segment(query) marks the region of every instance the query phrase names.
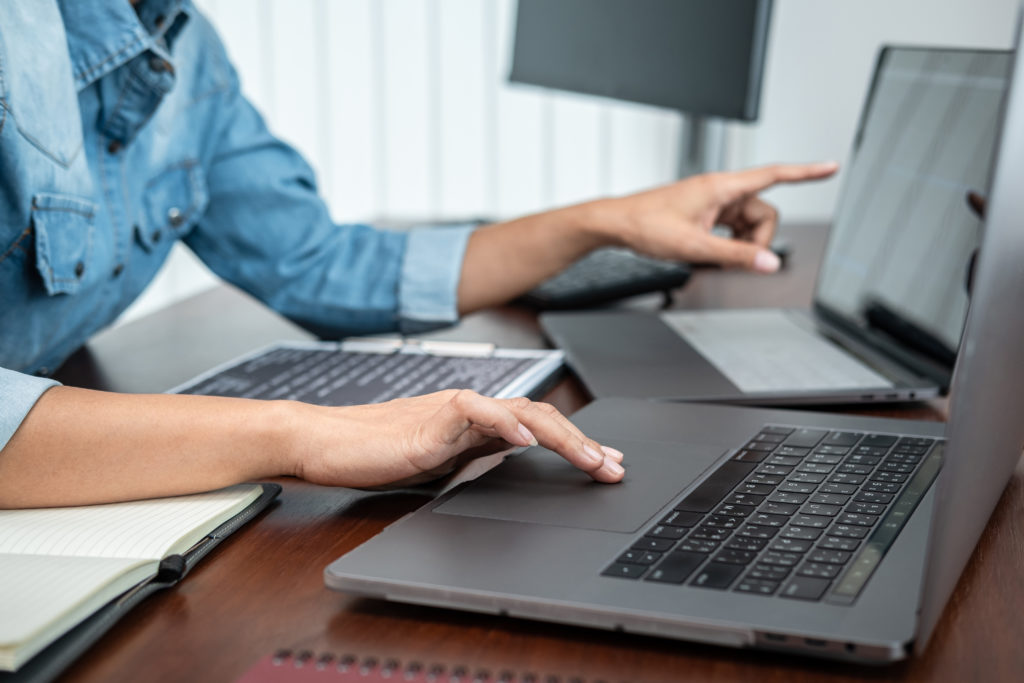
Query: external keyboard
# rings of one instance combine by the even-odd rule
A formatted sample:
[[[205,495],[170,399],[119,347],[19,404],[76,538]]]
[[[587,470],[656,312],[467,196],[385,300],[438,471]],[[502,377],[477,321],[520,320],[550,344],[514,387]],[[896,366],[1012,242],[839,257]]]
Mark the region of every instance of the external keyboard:
[[[823,599],[836,604],[852,604],[939,472],[944,441],[925,438],[768,425],[631,544],[601,573],[606,576],[814,601]]]

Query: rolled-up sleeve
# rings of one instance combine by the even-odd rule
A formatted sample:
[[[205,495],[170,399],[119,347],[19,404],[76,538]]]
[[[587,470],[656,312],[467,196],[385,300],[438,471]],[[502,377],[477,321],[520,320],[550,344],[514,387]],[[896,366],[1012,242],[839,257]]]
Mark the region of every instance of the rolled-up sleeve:
[[[271,134],[259,114],[240,92],[235,78],[216,109],[216,120],[209,125],[211,157],[204,162],[209,202],[196,228],[185,238],[189,246],[218,275],[260,299],[275,310],[323,337],[398,331],[417,331],[454,322],[457,317],[456,294],[465,248],[471,225],[394,231],[363,224],[334,224],[317,190],[313,170],[295,150]]]
[[[0,367],[0,452],[5,447],[42,394],[50,388],[59,384],[54,380],[27,375],[6,369]]]

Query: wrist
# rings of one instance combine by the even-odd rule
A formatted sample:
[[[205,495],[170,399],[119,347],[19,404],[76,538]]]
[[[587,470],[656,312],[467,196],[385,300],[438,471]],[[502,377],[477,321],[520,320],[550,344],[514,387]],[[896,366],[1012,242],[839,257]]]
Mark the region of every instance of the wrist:
[[[565,210],[573,213],[567,222],[577,231],[579,238],[591,249],[614,246],[626,246],[624,235],[626,231],[626,225],[621,215],[619,200],[612,198],[603,198],[568,207]]]
[[[302,431],[301,427],[304,421],[302,414],[309,406],[295,401],[278,400],[262,402],[259,418],[263,427],[256,431],[258,442],[255,447],[262,456],[259,460],[261,473],[256,477],[293,476],[302,478],[302,454],[305,450],[300,446]]]

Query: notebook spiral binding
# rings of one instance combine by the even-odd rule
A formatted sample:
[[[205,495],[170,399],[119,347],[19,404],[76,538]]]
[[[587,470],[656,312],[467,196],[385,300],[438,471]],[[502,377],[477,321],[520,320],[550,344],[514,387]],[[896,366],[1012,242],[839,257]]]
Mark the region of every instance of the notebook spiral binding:
[[[391,683],[607,683],[603,680],[508,670],[492,671],[482,667],[474,668],[460,665],[452,666],[416,660],[404,662],[394,658],[362,657],[352,654],[315,653],[310,650],[297,651],[282,649],[260,661],[241,678],[237,683],[254,683],[320,681],[387,681]]]

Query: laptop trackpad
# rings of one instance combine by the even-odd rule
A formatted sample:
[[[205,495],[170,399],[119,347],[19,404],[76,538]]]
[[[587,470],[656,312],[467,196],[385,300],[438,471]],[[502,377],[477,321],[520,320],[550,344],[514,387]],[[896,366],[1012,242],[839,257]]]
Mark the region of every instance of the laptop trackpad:
[[[620,449],[625,455],[626,478],[620,483],[609,485],[595,482],[557,455],[543,448],[533,448],[510,458],[465,487],[452,498],[433,509],[437,513],[618,532],[635,532],[661,508],[691,483],[728,449],[715,445],[601,439],[602,443]]]

